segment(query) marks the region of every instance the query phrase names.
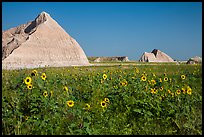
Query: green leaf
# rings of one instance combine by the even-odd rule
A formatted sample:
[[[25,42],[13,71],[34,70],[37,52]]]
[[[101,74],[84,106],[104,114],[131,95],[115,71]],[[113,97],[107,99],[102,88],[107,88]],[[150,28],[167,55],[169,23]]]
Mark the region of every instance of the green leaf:
[[[150,116],[154,115],[149,111],[147,111],[146,114]]]
[[[134,112],[141,113],[141,109],[133,109]]]

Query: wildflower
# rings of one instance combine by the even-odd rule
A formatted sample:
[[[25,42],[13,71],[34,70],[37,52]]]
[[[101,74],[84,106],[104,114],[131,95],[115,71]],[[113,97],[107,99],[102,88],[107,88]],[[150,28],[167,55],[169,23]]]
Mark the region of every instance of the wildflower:
[[[68,87],[66,86],[64,86],[63,90],[67,92],[68,92]]]
[[[160,77],[159,81],[162,82],[162,79]]]
[[[24,81],[26,85],[27,85],[31,84],[32,80],[31,77],[26,77],[26,79]]]
[[[184,94],[186,93],[186,91],[184,87],[181,88],[181,89]]]
[[[72,100],[71,100],[67,101],[68,108],[69,107],[73,107],[74,105],[74,101]]]
[[[139,69],[137,68],[135,68],[135,72],[138,73],[139,73]]]
[[[48,96],[48,92],[46,91],[44,91],[43,96],[46,97]]]
[[[103,102],[102,100],[101,105],[103,108],[107,106],[106,102],[104,100]]]
[[[141,78],[142,81],[146,81],[146,76],[143,75]]]
[[[168,77],[164,77],[164,81],[168,81]]]
[[[37,70],[33,70],[31,74],[31,76],[37,76],[38,75]]]
[[[74,69],[77,69],[76,65],[75,67],[74,65]]]
[[[120,84],[123,86],[127,86],[128,82],[124,79]]]
[[[168,90],[168,93],[171,94],[171,90]]]
[[[27,121],[29,117],[28,116],[24,116],[24,119]]]
[[[185,75],[181,75],[181,79],[185,80],[184,79],[186,78]]]
[[[45,80],[46,78],[46,74],[44,73],[43,72],[41,76],[42,80]]]
[[[85,109],[88,110],[90,109],[90,106],[87,102],[85,105]]]
[[[145,86],[146,92],[148,90],[148,86]]]
[[[32,85],[30,84],[28,84],[27,87],[30,91],[32,89]]]
[[[152,79],[151,82],[152,85],[155,85],[156,83],[156,81]]]
[[[121,76],[120,74],[118,77],[119,79],[123,77]]]
[[[178,89],[176,92],[178,95],[182,92]]]
[[[107,103],[109,103],[110,102],[108,98],[106,98],[103,100]]]
[[[53,96],[53,91],[50,91],[51,96]]]
[[[192,94],[192,90],[188,85],[187,90],[187,94],[191,95]]]
[[[105,74],[103,74],[103,78],[104,80],[107,79],[107,75]]]
[[[160,91],[163,91],[163,86],[161,86],[160,89]]]
[[[152,94],[156,94],[157,92],[158,91],[154,88],[153,90],[151,87],[151,92]]]

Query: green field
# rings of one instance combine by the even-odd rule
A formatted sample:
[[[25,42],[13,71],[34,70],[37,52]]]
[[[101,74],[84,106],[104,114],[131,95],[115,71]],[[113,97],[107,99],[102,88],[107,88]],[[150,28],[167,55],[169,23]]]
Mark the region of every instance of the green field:
[[[109,66],[70,67],[62,68],[41,68],[35,69],[11,70],[2,70],[2,135],[18,134],[55,135],[74,135],[72,134],[99,135],[109,134],[116,135],[182,135],[202,135],[202,65],[186,65],[164,64],[150,65],[146,64],[140,65],[128,63],[130,64],[121,64]]]

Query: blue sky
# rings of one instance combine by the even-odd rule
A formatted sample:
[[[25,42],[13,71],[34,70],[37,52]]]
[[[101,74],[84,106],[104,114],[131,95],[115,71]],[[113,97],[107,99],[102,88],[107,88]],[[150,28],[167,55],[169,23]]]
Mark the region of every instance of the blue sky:
[[[150,52],[154,49],[158,49],[164,52],[176,60],[186,60],[191,57],[198,56],[202,56],[202,2],[15,2],[2,2],[2,29],[5,30],[28,22],[33,20],[43,11],[49,13],[51,17],[57,21],[65,30],[68,33],[78,42],[85,52],[87,56],[128,56],[130,60],[138,60],[145,51]]]

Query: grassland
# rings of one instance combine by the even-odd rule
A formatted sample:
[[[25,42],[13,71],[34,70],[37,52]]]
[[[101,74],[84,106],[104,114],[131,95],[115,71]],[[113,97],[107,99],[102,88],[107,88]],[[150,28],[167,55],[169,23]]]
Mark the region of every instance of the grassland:
[[[146,64],[140,65],[134,64],[116,64],[109,65],[103,64],[101,66],[79,67],[53,68],[26,69],[20,70],[2,70],[2,135],[19,134],[55,135],[92,134],[96,135],[107,134],[117,135],[119,134],[130,135],[134,134],[139,135],[202,135],[202,65],[186,65],[164,64],[150,65]]]

